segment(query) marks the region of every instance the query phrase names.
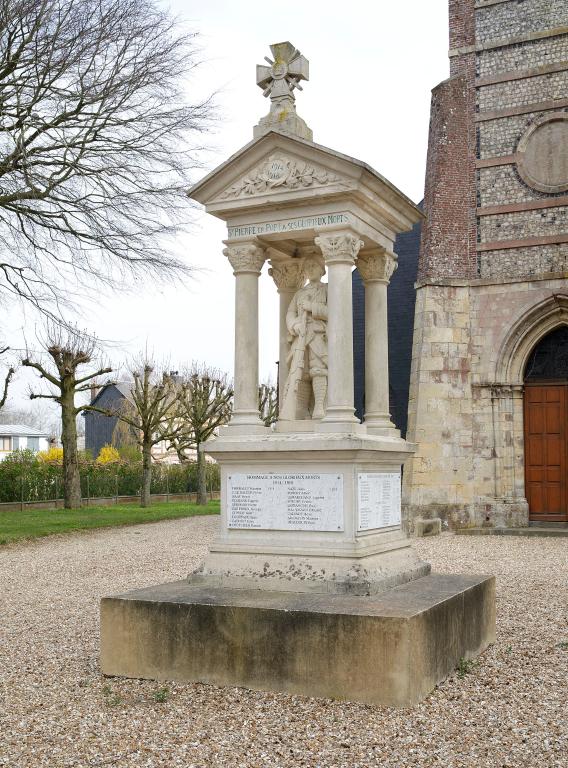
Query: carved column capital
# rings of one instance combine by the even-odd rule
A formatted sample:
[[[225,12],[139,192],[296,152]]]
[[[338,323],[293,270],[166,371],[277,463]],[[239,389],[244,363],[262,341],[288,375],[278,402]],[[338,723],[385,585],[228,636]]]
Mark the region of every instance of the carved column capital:
[[[396,254],[381,248],[376,248],[359,254],[356,264],[358,270],[364,283],[373,282],[379,282],[388,283],[398,266],[397,262],[398,258]]]
[[[235,275],[246,273],[251,273],[259,275],[265,260],[265,254],[263,249],[254,243],[242,243],[244,244],[231,245],[224,249],[223,253],[228,259],[233,269]]]
[[[320,249],[324,257],[326,264],[331,263],[346,263],[353,264],[358,253],[364,244],[357,235],[350,231],[336,231],[338,232],[323,233],[315,238],[315,243]]]
[[[294,292],[298,290],[303,286],[305,279],[303,269],[303,260],[299,259],[292,259],[280,262],[276,261],[271,262],[271,267],[267,272],[273,279],[279,293],[286,292]]]

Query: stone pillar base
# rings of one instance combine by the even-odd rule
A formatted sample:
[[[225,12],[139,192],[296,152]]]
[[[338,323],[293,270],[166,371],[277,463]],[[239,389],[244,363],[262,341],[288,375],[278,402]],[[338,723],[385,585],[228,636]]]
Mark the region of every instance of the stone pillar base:
[[[390,590],[377,597],[362,597],[203,588],[180,581],[105,598],[101,601],[101,666],[103,674],[160,680],[181,680],[363,702],[368,704],[407,707],[418,703],[455,669],[461,658],[473,658],[495,640],[495,582],[493,577],[446,575],[432,575]]]
[[[379,593],[412,580],[428,575],[431,569],[430,564],[419,559],[406,536],[399,535],[399,539],[385,544],[385,552],[359,557],[343,557],[330,553],[324,556],[316,552],[288,554],[230,552],[225,550],[209,552],[203,565],[189,575],[188,582],[193,585],[241,589],[333,594],[370,595]]]

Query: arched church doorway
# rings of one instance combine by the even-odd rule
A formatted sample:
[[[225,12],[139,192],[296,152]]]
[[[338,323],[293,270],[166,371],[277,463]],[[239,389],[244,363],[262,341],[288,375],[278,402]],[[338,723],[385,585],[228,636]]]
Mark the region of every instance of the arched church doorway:
[[[563,325],[543,337],[533,350],[525,366],[524,384],[525,485],[531,521],[568,522],[568,326]]]

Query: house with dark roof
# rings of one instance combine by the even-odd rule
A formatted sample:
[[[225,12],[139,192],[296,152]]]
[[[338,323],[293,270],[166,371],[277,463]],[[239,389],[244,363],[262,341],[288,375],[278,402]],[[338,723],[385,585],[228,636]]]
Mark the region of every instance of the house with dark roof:
[[[127,442],[132,445],[136,437],[132,428],[126,427],[122,430],[117,430],[118,418],[93,411],[87,411],[83,414],[85,421],[85,450],[89,451],[95,459],[104,445],[112,445],[119,448]],[[119,412],[126,401],[132,401],[131,391],[134,383],[130,381],[121,381],[107,384],[92,391],[91,405],[113,412]],[[161,441],[152,446],[152,456],[154,461],[161,463],[178,463],[179,459],[173,449],[168,449],[167,441]],[[194,458],[196,453],[190,450],[187,454],[189,458]]]
[[[85,449],[90,452],[95,459],[103,446],[113,444],[113,436],[118,420],[117,416],[110,416],[92,411],[87,411],[83,414],[85,422]],[[131,393],[132,383],[126,381],[106,384],[99,389],[92,392],[91,404],[99,408],[115,412],[119,411],[125,401],[131,399]]]

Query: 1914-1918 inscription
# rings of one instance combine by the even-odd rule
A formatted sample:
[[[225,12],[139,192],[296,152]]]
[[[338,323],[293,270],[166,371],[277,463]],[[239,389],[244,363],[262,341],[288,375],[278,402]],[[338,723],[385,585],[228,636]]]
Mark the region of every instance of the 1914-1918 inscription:
[[[343,477],[337,474],[305,474],[301,473],[249,474],[233,473],[227,477],[227,505],[228,527],[236,529],[335,531],[343,531]]]
[[[401,475],[397,473],[358,473],[358,530],[362,531],[399,525],[401,521]]]

